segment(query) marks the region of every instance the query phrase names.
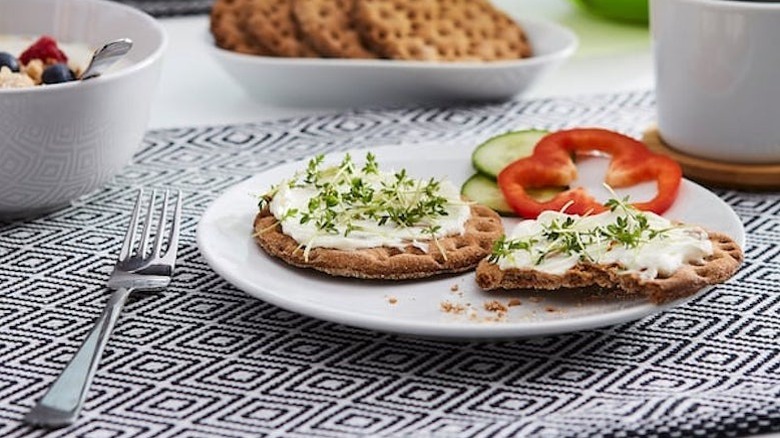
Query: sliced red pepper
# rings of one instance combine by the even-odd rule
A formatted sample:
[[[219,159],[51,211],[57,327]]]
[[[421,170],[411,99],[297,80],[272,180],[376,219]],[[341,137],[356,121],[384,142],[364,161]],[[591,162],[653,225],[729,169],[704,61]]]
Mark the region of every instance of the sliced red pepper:
[[[616,132],[597,128],[582,128],[555,132],[544,137],[537,143],[531,156],[513,162],[498,174],[498,184],[510,206],[522,217],[535,218],[544,210],[560,210],[569,203],[566,212],[572,214],[598,213],[607,209],[581,187],[563,191],[549,201],[539,202],[528,195],[526,189],[553,186],[567,186],[577,177],[577,171],[572,155],[599,152],[612,156],[606,175],[605,182],[612,187],[619,188],[654,180],[657,184],[657,195],[649,201],[631,204],[636,208],[661,214],[671,206],[676,198],[682,178],[682,171],[678,163],[668,157],[653,153],[637,140]]]

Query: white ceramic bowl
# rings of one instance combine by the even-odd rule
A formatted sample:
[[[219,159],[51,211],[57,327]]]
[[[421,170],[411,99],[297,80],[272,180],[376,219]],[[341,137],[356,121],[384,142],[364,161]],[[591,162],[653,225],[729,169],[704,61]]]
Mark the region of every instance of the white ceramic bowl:
[[[134,46],[118,67],[98,78],[85,81],[21,89],[0,89],[0,219],[30,215],[64,206],[78,197],[97,189],[128,163],[140,144],[148,122],[149,109],[159,76],[162,58],[167,39],[163,29],[153,18],[133,8],[104,0],[2,0],[0,4],[0,31],[3,35],[52,36],[62,42],[82,43],[94,49],[113,39],[126,37],[133,40]]]
[[[534,51],[534,56],[517,60],[479,63],[471,62],[438,63],[415,61],[335,59],[281,58],[240,54],[218,48],[209,37],[209,47],[218,61],[256,100],[283,105],[331,106],[380,105],[392,103],[435,103],[465,101],[496,101],[505,100],[521,93],[547,73],[559,65],[573,53],[577,46],[577,37],[567,28],[546,21],[517,19],[526,31]]]

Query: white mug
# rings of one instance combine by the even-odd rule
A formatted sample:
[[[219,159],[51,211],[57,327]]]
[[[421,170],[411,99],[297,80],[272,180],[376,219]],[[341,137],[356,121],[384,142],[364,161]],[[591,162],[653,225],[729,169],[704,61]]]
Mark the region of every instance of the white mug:
[[[780,163],[780,2],[759,2],[728,0],[650,0],[650,17],[655,67],[658,130],[667,144],[683,153],[719,161],[746,163]]]

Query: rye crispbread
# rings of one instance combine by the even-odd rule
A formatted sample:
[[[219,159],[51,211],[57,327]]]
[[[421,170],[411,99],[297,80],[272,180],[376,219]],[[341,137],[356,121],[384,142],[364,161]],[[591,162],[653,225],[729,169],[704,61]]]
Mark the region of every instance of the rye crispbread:
[[[308,260],[304,255],[304,251],[294,239],[284,234],[276,218],[265,208],[256,215],[254,223],[254,237],[259,246],[269,254],[297,267],[314,269],[335,276],[351,277],[364,279],[401,280],[423,278],[442,274],[463,272],[472,269],[490,253],[493,241],[502,235],[503,227],[500,217],[489,208],[474,204],[471,208],[471,216],[465,224],[466,232],[462,235],[445,237],[438,240],[440,246],[444,251],[444,255],[432,242],[427,253],[411,245],[407,245],[403,250],[389,247],[379,247],[347,251],[329,248],[314,248],[309,251]]]
[[[210,14],[210,30],[218,47],[240,53],[256,55],[271,55],[270,51],[252,38],[246,30],[245,22],[243,13],[245,6],[250,0],[216,0],[212,7]]]
[[[286,57],[318,57],[319,53],[305,41],[293,18],[292,5],[292,0],[247,0],[243,10],[246,22],[246,30],[256,41],[268,49],[272,55]]]
[[[219,47],[239,52],[267,56],[295,57],[376,58],[403,60],[457,61],[491,61],[523,58],[531,55],[531,47],[521,26],[486,0],[216,0],[211,15],[211,30]]]
[[[355,27],[352,17],[355,0],[293,0],[293,15],[298,26],[307,43],[313,47],[324,56],[338,58],[376,58],[377,56],[364,45]]]
[[[478,266],[476,272],[476,281],[483,290],[512,289],[556,290],[569,289],[586,289],[595,287],[611,289],[619,295],[646,296],[652,303],[661,303],[691,295],[706,286],[724,282],[736,273],[743,260],[743,253],[739,246],[733,239],[722,233],[710,232],[708,235],[713,245],[713,254],[705,259],[702,265],[684,265],[669,277],[644,280],[636,273],[621,273],[617,265],[604,265],[582,262],[561,275],[551,274],[532,269],[512,269],[502,270],[496,264],[483,260]]]
[[[362,38],[374,51],[389,59],[440,61],[491,61],[523,58],[531,55],[531,48],[523,29],[507,15],[497,9],[487,0],[356,0],[354,20]]]

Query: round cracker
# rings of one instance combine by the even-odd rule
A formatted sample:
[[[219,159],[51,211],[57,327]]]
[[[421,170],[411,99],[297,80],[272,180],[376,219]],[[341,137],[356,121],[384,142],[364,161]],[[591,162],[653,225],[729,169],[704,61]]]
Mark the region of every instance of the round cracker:
[[[346,58],[376,58],[377,56],[364,45],[352,21],[352,14],[355,0],[293,0],[293,9],[294,17],[302,34],[308,43],[322,54],[329,57]]]
[[[375,52],[392,59],[443,61],[488,61],[516,59],[531,56],[531,48],[523,29],[507,15],[497,9],[487,0],[356,0],[354,19],[361,36]]]
[[[292,0],[248,0],[244,10],[247,32],[259,43],[266,47],[274,56],[291,57],[318,57],[319,53],[306,43],[293,18],[292,7]]]
[[[218,47],[229,50],[241,53],[257,55],[270,55],[270,52],[264,47],[256,42],[246,31],[243,18],[243,12],[246,4],[250,0],[216,0],[212,7],[210,14],[210,30]]]
[[[378,247],[348,251],[329,248],[312,248],[306,257],[298,242],[283,233],[278,221],[266,208],[257,214],[254,223],[254,236],[257,243],[269,254],[293,266],[318,270],[331,275],[367,279],[398,280],[424,278],[442,274],[464,272],[472,269],[491,252],[493,242],[503,234],[503,227],[500,217],[489,208],[475,204],[471,208],[471,216],[465,224],[465,234],[456,236],[448,236],[438,240],[439,244],[430,243],[430,249],[427,253],[414,246],[409,245],[402,249],[387,247]]]
[[[744,255],[738,244],[724,233],[707,232],[713,247],[713,254],[706,258],[702,265],[684,264],[671,276],[648,280],[633,272],[624,272],[616,265],[604,265],[582,262],[560,275],[548,273],[529,268],[501,270],[496,264],[483,260],[478,266],[476,272],[476,283],[484,290],[511,289],[558,290],[597,287],[609,289],[615,296],[632,295],[647,296],[651,302],[659,304],[694,294],[706,286],[724,282],[737,272],[743,260]]]

